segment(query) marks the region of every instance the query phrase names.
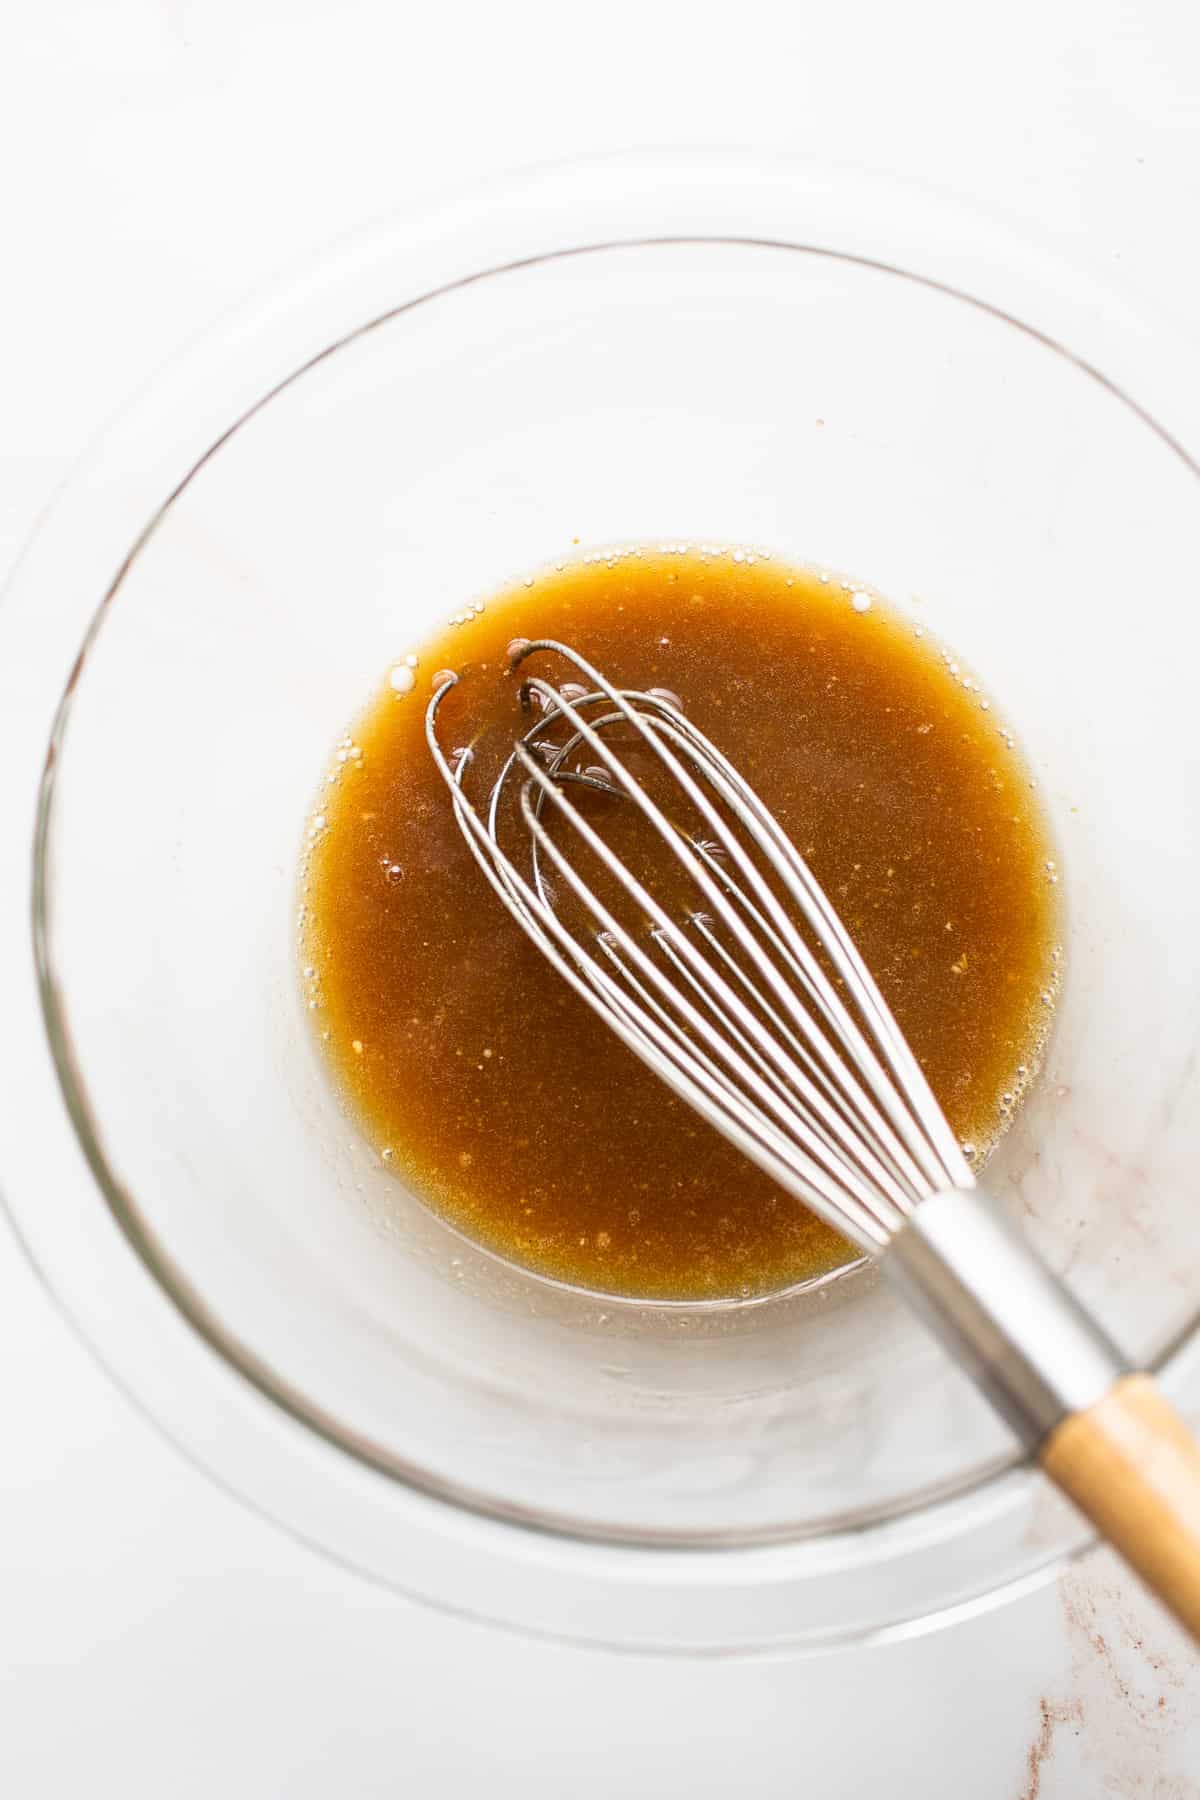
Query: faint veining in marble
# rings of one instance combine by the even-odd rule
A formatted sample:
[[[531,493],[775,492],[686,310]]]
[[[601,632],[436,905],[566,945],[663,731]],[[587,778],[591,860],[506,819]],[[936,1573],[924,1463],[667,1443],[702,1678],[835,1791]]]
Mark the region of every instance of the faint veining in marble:
[[[1146,1800],[1200,1800],[1200,1730],[1191,1698],[1200,1679],[1200,1655],[1107,1551],[1063,1575],[1059,1591],[1071,1662],[1069,1680],[1039,1697],[1036,1725],[1028,1750],[1019,1800],[1083,1800],[1083,1796],[1144,1796]]]
[[[1055,1703],[1043,1696],[1039,1701],[1041,1722],[1037,1735],[1029,1749],[1027,1763],[1027,1779],[1021,1793],[1021,1800],[1039,1800],[1042,1787],[1042,1771],[1054,1746],[1056,1734],[1060,1727],[1070,1724],[1078,1735],[1082,1725],[1082,1704],[1077,1700]]]

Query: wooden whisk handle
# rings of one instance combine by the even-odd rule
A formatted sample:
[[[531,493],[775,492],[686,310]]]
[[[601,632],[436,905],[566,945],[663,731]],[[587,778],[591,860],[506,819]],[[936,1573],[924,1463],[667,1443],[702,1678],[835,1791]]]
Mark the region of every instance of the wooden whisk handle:
[[[1200,1447],[1184,1422],[1146,1374],[1123,1376],[1099,1402],[1059,1423],[1042,1447],[1038,1461],[1047,1474],[1121,1554],[1192,1635],[1200,1641]]]
[[[893,1240],[884,1259],[884,1271],[966,1369],[1045,1471],[1200,1642],[1200,1445],[1146,1374],[1132,1373],[1116,1345],[982,1193],[975,1189],[942,1191],[919,1206]]]

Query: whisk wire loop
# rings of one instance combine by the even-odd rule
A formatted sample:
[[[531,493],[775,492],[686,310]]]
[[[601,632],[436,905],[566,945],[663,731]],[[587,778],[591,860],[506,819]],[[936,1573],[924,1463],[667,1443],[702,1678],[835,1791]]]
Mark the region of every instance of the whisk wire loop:
[[[969,1167],[868,969],[806,862],[748,783],[684,713],[657,694],[617,688],[577,652],[551,639],[523,645],[512,667],[544,651],[564,658],[589,686],[565,693],[540,676],[527,676],[520,695],[536,717],[507,754],[482,808],[466,791],[475,750],[449,758],[437,738],[437,712],[458,678],[442,683],[426,709],[426,740],[452,797],[457,822],[476,861],[507,909],[570,985],[661,1078],[774,1179],[864,1248],[878,1253],[926,1195],[974,1183]],[[687,879],[689,902],[682,910],[663,903],[574,801],[573,790],[629,802]],[[630,750],[652,755],[655,790],[631,764]],[[603,872],[607,886],[586,874],[580,863]],[[668,800],[656,798],[665,775]]]

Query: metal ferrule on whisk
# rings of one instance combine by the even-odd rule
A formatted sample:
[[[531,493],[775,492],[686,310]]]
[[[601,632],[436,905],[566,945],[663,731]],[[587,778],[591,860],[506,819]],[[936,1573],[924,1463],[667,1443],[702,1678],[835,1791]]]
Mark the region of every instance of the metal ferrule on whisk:
[[[1108,1337],[1051,1272],[993,1202],[978,1189],[944,1191],[925,1198],[896,1234],[881,1260],[887,1277],[974,1379],[1026,1447],[1034,1453],[1062,1420],[1100,1400],[1129,1365]]]

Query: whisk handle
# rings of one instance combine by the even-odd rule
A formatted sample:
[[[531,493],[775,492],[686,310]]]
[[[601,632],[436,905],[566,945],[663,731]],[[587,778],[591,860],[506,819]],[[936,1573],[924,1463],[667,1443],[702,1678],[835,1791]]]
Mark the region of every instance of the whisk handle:
[[[1125,1375],[1095,1405],[1064,1420],[1048,1437],[1039,1455],[1041,1466],[1195,1637],[1200,1641],[1200,1449],[1191,1431],[1146,1374]]]
[[[997,1408],[1049,1476],[1200,1642],[1200,1444],[1147,1375],[1132,1372],[1106,1334],[1042,1262],[1030,1245],[977,1189],[935,1194],[910,1216],[883,1256],[883,1269]]]

